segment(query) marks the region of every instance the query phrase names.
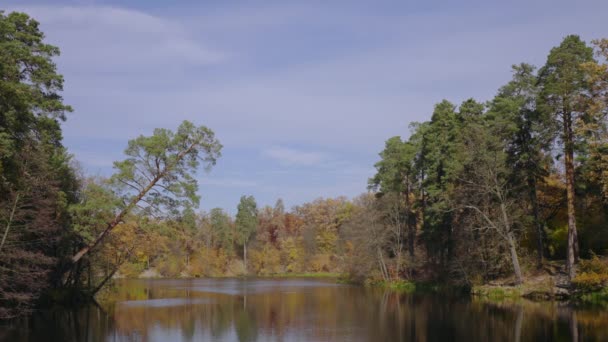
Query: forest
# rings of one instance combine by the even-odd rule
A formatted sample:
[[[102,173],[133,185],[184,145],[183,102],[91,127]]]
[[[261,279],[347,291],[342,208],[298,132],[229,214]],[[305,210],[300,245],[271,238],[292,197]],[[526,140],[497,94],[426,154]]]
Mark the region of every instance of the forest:
[[[321,198],[289,208],[278,198],[275,205],[259,207],[253,195],[242,195],[233,218],[228,207],[199,212],[199,188],[195,176],[199,169],[211,170],[221,157],[222,144],[210,128],[185,121],[175,130],[160,128],[128,141],[123,160],[114,162],[114,173],[106,178],[86,176],[62,142],[62,124],[73,110],[62,98],[64,80],[53,60],[61,53],[58,47],[47,44],[37,21],[23,13],[0,13],[0,319],[26,315],[41,306],[59,302],[76,302],[95,294],[119,277],[202,277],[336,274],[353,283],[386,284],[397,282],[432,283],[471,287],[501,280],[510,285],[524,284],[532,277],[549,272],[562,274],[568,291],[602,291],[608,297],[608,266],[604,258],[608,251],[608,38],[587,43],[575,34],[567,36],[548,52],[545,65],[513,64],[511,80],[497,90],[494,98],[484,102],[471,98],[459,104],[444,100],[429,109],[430,121],[410,124],[410,131],[387,139],[375,166],[376,174],[360,187],[369,190],[355,198]]]

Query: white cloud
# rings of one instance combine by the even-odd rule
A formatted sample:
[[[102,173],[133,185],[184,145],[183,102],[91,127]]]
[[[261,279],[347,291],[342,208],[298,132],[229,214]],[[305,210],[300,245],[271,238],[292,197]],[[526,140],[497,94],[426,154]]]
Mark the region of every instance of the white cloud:
[[[142,2],[129,9],[105,6],[26,6],[27,0],[12,0],[39,21],[48,41],[62,49],[58,70],[66,76],[65,100],[77,110],[64,125],[65,144],[92,167],[108,165],[113,151],[118,155],[128,140],[140,134],[150,134],[155,127],[175,128],[184,118],[211,127],[227,150],[210,177],[200,181],[210,188],[210,205],[216,206],[219,197],[223,207],[231,207],[242,193],[240,187],[261,192],[269,204],[280,195],[293,204],[319,196],[352,195],[365,190],[366,179],[374,174],[372,166],[387,137],[408,134],[408,123],[429,119],[434,104],[444,98],[457,103],[469,97],[487,101],[510,77],[509,64],[527,61],[541,66],[548,52],[566,34],[579,33],[587,40],[605,35],[605,14],[608,2],[601,1],[585,6],[573,1],[541,0],[525,4],[526,11],[520,11],[522,4],[461,3],[421,6],[412,3],[399,6],[328,3],[216,4],[174,5],[169,12]],[[96,147],[95,154],[87,155],[86,150]]]
[[[132,73],[151,72],[158,73],[164,71],[154,68],[161,64],[170,69],[192,65],[204,65],[218,62],[223,58],[221,53],[205,45],[203,37],[192,38],[187,29],[181,26],[177,20],[157,17],[140,11],[115,7],[97,6],[32,6],[13,8],[29,14],[41,23],[41,29],[45,32],[48,41],[61,47],[62,53],[59,65],[68,69],[89,75],[96,74],[101,76],[105,73]]]
[[[262,151],[262,155],[269,157],[278,161],[283,164],[290,165],[295,165],[310,166],[317,165],[321,163],[327,159],[327,155],[323,153],[317,152],[302,151],[290,148],[282,147],[278,146],[274,146],[266,149]]]

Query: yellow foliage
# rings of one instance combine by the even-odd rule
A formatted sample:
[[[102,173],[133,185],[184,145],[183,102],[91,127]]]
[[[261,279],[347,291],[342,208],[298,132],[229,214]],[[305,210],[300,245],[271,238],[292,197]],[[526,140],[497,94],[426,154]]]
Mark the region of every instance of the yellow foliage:
[[[301,241],[293,237],[289,237],[282,240],[281,239],[282,262],[285,266],[287,272],[298,273],[303,271],[303,261],[305,254]]]
[[[249,261],[253,271],[258,274],[263,275],[268,275],[280,273],[282,272],[281,260],[281,256],[280,251],[275,248],[269,244],[265,244],[259,249],[253,249],[250,253]]]
[[[318,254],[314,256],[313,257],[310,262],[310,271],[315,272],[329,272],[331,269],[331,255],[329,254]]]
[[[202,277],[207,276],[212,277],[225,275],[228,268],[229,257],[223,249],[211,249],[203,247],[196,253],[192,257],[190,261],[190,275],[197,277]]]
[[[179,277],[181,273],[184,269],[185,265],[184,261],[182,257],[173,255],[170,255],[165,258],[158,261],[157,265],[157,269],[160,274],[166,277]]]
[[[335,251],[335,249],[338,237],[335,231],[331,230],[322,230],[317,233],[316,240],[319,251],[324,252],[331,252]]]
[[[578,289],[586,292],[599,290],[604,287],[608,286],[608,274],[604,273],[604,274],[582,272],[573,279],[572,284]]]
[[[608,274],[608,263],[600,259],[597,255],[593,255],[591,259],[585,260],[580,260],[579,268],[581,272],[588,272],[600,274]]]
[[[592,291],[596,291],[608,286],[608,263],[601,260],[598,256],[594,255],[590,260],[581,260],[579,267],[580,272],[571,283],[578,289],[587,292]]]

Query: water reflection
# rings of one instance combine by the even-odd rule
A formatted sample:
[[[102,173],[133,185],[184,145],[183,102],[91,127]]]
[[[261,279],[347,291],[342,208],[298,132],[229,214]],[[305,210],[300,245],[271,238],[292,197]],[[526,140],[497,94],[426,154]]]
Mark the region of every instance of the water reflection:
[[[77,311],[62,311],[48,312],[9,327],[0,327],[0,338],[9,341],[487,341],[608,340],[608,313],[604,311],[576,310],[558,303],[507,302],[491,304],[466,298],[425,295],[407,295],[311,280],[266,279],[252,280],[228,279],[122,281],[115,289],[102,308],[93,306]]]

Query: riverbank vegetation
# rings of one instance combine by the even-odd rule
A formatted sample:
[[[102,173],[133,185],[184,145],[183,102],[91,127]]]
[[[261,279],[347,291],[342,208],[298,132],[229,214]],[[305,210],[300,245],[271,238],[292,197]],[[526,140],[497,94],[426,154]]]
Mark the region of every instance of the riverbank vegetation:
[[[608,248],[608,138],[606,123],[608,103],[608,40],[597,40],[591,46],[572,34],[548,53],[546,64],[540,68],[524,63],[513,66],[513,79],[499,89],[495,97],[485,103],[471,98],[458,105],[445,100],[435,105],[429,122],[411,123],[409,135],[387,139],[366,193],[352,199],[340,197],[315,200],[287,209],[279,198],[274,206],[259,207],[253,196],[242,196],[234,218],[223,208],[197,213],[198,199],[195,175],[200,165],[209,170],[220,156],[221,145],[209,128],[184,121],[176,131],[161,129],[129,141],[124,160],[115,162],[113,175],[104,179],[83,175],[62,142],[61,124],[73,109],[62,101],[63,80],[53,61],[60,49],[46,43],[36,21],[22,13],[0,13],[0,235],[0,317],[6,318],[30,312],[46,293],[95,293],[115,277],[195,277],[303,274],[347,274],[350,281],[410,288],[417,282],[462,286],[542,284],[599,299],[608,284],[608,268],[605,258]]]

